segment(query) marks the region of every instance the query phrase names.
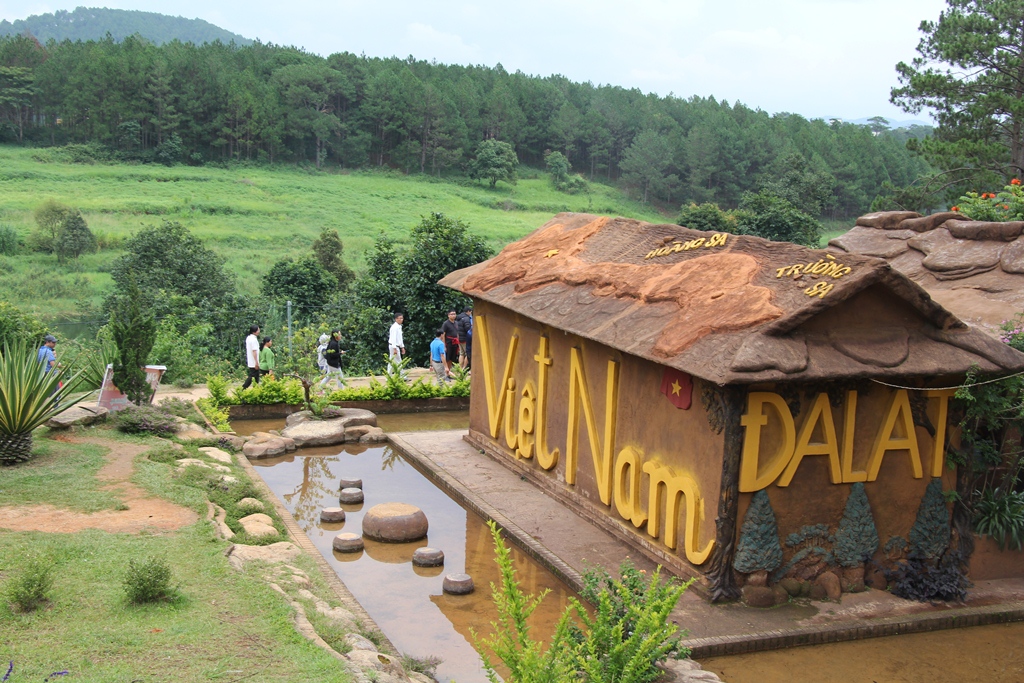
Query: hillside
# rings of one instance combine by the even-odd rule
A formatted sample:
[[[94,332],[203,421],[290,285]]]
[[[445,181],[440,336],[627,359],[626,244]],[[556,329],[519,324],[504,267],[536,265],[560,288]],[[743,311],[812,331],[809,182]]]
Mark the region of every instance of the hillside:
[[[388,172],[314,173],[289,165],[227,168],[106,164],[84,165],[49,161],[48,151],[0,146],[0,224],[14,227],[24,242],[34,228],[32,211],[48,197],[80,209],[104,248],[62,267],[53,256],[21,250],[17,256],[0,256],[0,298],[48,319],[63,318],[82,320],[98,307],[112,284],[108,271],[124,239],[144,225],[156,225],[165,220],[180,221],[224,258],[243,292],[258,292],[262,277],[278,259],[305,255],[322,227],[336,228],[345,244],[345,260],[358,271],[365,266],[365,254],[382,231],[395,240],[406,240],[411,228],[432,211],[463,219],[495,249],[532,231],[563,210],[627,216],[657,222],[673,219],[630,201],[618,189],[593,182],[591,195],[566,195],[553,190],[546,175],[524,168],[517,186],[501,183],[493,190],[480,183],[453,183]]]
[[[240,35],[232,33],[200,19],[189,19],[142,11],[78,7],[73,11],[59,10],[53,13],[30,16],[25,20],[0,21],[0,36],[16,35],[28,32],[44,43],[51,39],[61,40],[101,40],[109,33],[114,39],[119,41],[130,35],[137,34],[158,45],[175,40],[197,44],[218,41],[225,43],[234,42],[239,45],[250,45],[252,41]]]

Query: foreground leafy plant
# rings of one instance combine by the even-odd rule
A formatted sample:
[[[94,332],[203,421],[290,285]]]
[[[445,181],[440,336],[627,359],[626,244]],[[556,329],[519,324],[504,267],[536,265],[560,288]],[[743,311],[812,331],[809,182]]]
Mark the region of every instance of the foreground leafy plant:
[[[129,562],[123,584],[128,601],[133,604],[141,604],[167,600],[176,596],[177,591],[171,584],[171,567],[163,560],[156,557],[151,557],[145,560],[140,561],[133,558]]]
[[[0,464],[11,464],[26,461],[32,456],[32,430],[84,399],[86,394],[71,399],[71,393],[76,390],[81,372],[72,373],[69,367],[57,365],[49,373],[36,358],[37,351],[24,341],[4,345],[0,363]]]
[[[983,492],[975,508],[974,528],[977,533],[990,536],[999,543],[1000,550],[1010,549],[1021,550],[1024,545],[1024,492],[996,492]]]

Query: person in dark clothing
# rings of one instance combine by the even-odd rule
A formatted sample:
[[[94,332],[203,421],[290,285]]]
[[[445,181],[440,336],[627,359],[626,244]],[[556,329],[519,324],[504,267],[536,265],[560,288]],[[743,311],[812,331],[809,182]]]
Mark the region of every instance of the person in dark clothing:
[[[472,323],[472,306],[467,306],[465,310],[456,317],[456,325],[458,330],[459,350],[459,363],[461,367],[468,368],[470,360],[470,346]]]
[[[441,328],[444,334],[444,340],[446,348],[446,370],[450,373],[452,364],[459,356],[459,332],[456,323],[457,311],[453,309],[448,312],[448,319],[442,323]]]
[[[327,364],[327,373],[319,384],[322,386],[326,385],[332,378],[337,381],[339,388],[344,388],[344,377],[341,368],[341,356],[346,352],[341,349],[340,342],[341,334],[340,330],[332,330],[330,339],[324,352],[324,357]]]
[[[247,376],[241,388],[246,390],[254,380],[258,385],[261,375],[259,361],[259,357],[260,345],[258,337],[260,330],[259,325],[251,325],[245,341],[245,351],[247,366]]]

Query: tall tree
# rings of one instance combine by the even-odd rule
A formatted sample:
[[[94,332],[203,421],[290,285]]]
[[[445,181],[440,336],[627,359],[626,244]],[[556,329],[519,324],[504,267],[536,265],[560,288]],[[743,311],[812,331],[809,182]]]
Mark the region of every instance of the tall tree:
[[[133,402],[137,405],[149,400],[152,390],[147,381],[144,366],[156,339],[156,324],[148,298],[136,284],[133,274],[129,273],[127,285],[121,293],[114,298],[111,313],[110,325],[117,353],[113,369],[114,384]]]
[[[991,172],[1006,178],[1024,173],[1024,4],[1018,0],[947,0],[947,9],[940,13],[938,21],[922,21],[919,29],[924,35],[917,47],[918,56],[909,64],[901,61],[896,67],[901,85],[891,90],[891,101],[910,113],[918,113],[927,108],[934,111],[939,125],[934,136],[920,144],[920,149],[931,161],[945,170],[967,175]]]

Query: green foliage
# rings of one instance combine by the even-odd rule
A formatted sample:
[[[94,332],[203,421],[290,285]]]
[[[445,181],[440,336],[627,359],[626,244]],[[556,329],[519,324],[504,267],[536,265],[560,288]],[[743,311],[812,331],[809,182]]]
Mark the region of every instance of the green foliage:
[[[54,249],[61,263],[69,259],[77,259],[83,254],[95,251],[97,246],[95,237],[88,227],[80,211],[74,210],[66,214],[60,225],[55,242]]]
[[[856,567],[873,557],[879,546],[879,539],[869,503],[863,483],[858,482],[853,484],[835,538],[833,552],[838,564],[844,567]]]
[[[312,245],[313,256],[325,270],[336,278],[339,289],[346,289],[355,278],[355,274],[344,261],[344,245],[337,231],[324,227]]]
[[[302,384],[295,380],[277,380],[265,378],[259,383],[253,383],[247,390],[239,387],[234,390],[231,399],[231,404],[250,405],[267,405],[281,403],[296,405],[304,402],[304,394]]]
[[[571,165],[563,153],[555,151],[548,154],[545,158],[545,165],[550,177],[552,184],[556,189],[560,189],[564,186],[568,179],[571,171]]]
[[[18,233],[11,225],[0,224],[0,255],[7,256],[14,256],[18,253],[20,242]]]
[[[123,580],[124,591],[129,603],[134,604],[143,604],[171,600],[177,596],[177,589],[171,584],[172,574],[170,565],[161,558],[153,556],[142,560],[130,559]]]
[[[152,392],[152,388],[147,381],[144,367],[155,342],[156,334],[156,327],[149,300],[138,287],[133,279],[129,279],[122,293],[114,298],[111,313],[110,329],[113,340],[117,348],[117,355],[113,369],[114,384],[137,406],[148,400]]]
[[[120,431],[131,434],[150,434],[158,436],[170,436],[177,432],[177,424],[173,415],[148,405],[130,405],[116,413],[114,421],[116,428]]]
[[[766,490],[763,489],[755,493],[745,514],[733,563],[733,568],[742,573],[750,573],[761,570],[772,572],[782,563],[783,556],[775,516]]]
[[[229,411],[221,408],[212,398],[202,398],[196,400],[195,404],[202,412],[216,429],[222,432],[227,432],[231,431]]]
[[[61,228],[69,215],[75,210],[53,199],[47,199],[34,210],[33,215],[36,225],[36,229],[32,234],[30,240],[34,250],[49,253],[54,253]]]
[[[547,593],[546,591],[537,596],[523,594],[515,575],[510,553],[495,523],[489,521],[500,577],[500,585],[491,584],[492,598],[498,613],[498,620],[491,624],[493,631],[488,638],[478,638],[475,631],[471,630],[475,646],[481,656],[488,680],[495,683],[501,680],[491,661],[487,651],[493,652],[509,672],[507,679],[510,683],[562,683],[572,678],[573,671],[569,663],[569,609],[564,613],[557,626],[550,646],[545,650],[542,645],[530,638],[528,620]]]
[[[36,317],[20,310],[8,302],[0,301],[0,348],[4,345],[13,345],[19,340],[33,345],[40,344],[47,330]]]
[[[968,192],[958,198],[952,209],[961,213],[971,219],[981,221],[1017,221],[1024,220],[1024,191],[1018,179],[1014,178],[999,193],[989,192]]]
[[[980,499],[976,505],[973,523],[975,532],[981,534],[990,536],[997,541],[1001,550],[1009,549],[1020,550],[1024,547],[1024,492],[1015,492],[987,491],[980,494]]]
[[[678,175],[668,172],[673,164],[671,144],[665,136],[650,128],[639,133],[624,153],[621,165],[624,182],[639,189],[642,203],[647,204],[650,195],[661,196],[668,200],[679,182]]]
[[[107,366],[114,363],[117,359],[117,348],[113,341],[105,338],[97,339],[95,344],[81,352],[77,359],[81,374],[81,388],[90,391],[100,389],[106,374]]]
[[[757,236],[776,241],[783,241],[815,247],[819,244],[822,231],[822,227],[815,219],[799,210],[787,200],[764,191],[755,194],[751,193],[745,194],[740,206],[741,212],[737,214],[739,228],[743,233]]]
[[[162,381],[191,385],[206,374],[222,369],[225,362],[216,358],[214,354],[213,326],[205,322],[191,325],[182,318],[175,315],[167,315],[157,325],[155,340],[147,363],[163,365],[167,368]]]
[[[901,62],[896,66],[901,86],[891,90],[891,101],[908,112],[917,113],[927,108],[939,122],[936,134],[913,147],[943,170],[952,172],[951,178],[972,178],[976,181],[1024,173],[1024,100],[1013,94],[1020,91],[1024,57],[1019,50],[1023,12],[1019,3],[1012,0],[949,0],[937,21],[923,21],[919,27],[923,35],[917,47],[918,56],[909,64]]]
[[[502,180],[514,185],[517,181],[517,170],[519,163],[514,147],[509,143],[493,139],[489,139],[481,142],[477,148],[475,157],[470,165],[470,170],[472,178],[489,180],[491,189],[495,187],[498,181]]]
[[[162,398],[156,407],[162,412],[194,422],[201,423],[195,409],[195,404],[191,401],[177,397]]]
[[[306,318],[315,310],[321,307],[326,300],[338,287],[338,279],[325,269],[317,259],[308,255],[297,262],[287,259],[276,262],[263,278],[262,293],[267,298],[280,303],[290,299],[297,315]]]
[[[54,578],[54,565],[51,561],[36,557],[28,561],[8,582],[5,588],[5,596],[10,604],[17,610],[23,612],[32,612],[47,602],[47,595],[52,589]]]
[[[950,515],[943,492],[941,478],[935,477],[929,482],[919,507],[916,519],[909,535],[909,556],[927,561],[937,560],[948,547],[950,540]]]
[[[828,170],[813,167],[801,153],[790,153],[776,159],[759,182],[759,189],[767,194],[784,199],[801,212],[811,217],[817,217],[836,203],[834,188],[837,180]]]
[[[676,222],[680,225],[696,230],[718,232],[736,232],[735,216],[719,208],[716,204],[708,202],[699,205],[692,203],[683,206]]]
[[[217,406],[223,406],[231,404],[228,394],[229,381],[221,375],[209,375],[206,379],[206,385],[209,392],[211,401]]]

